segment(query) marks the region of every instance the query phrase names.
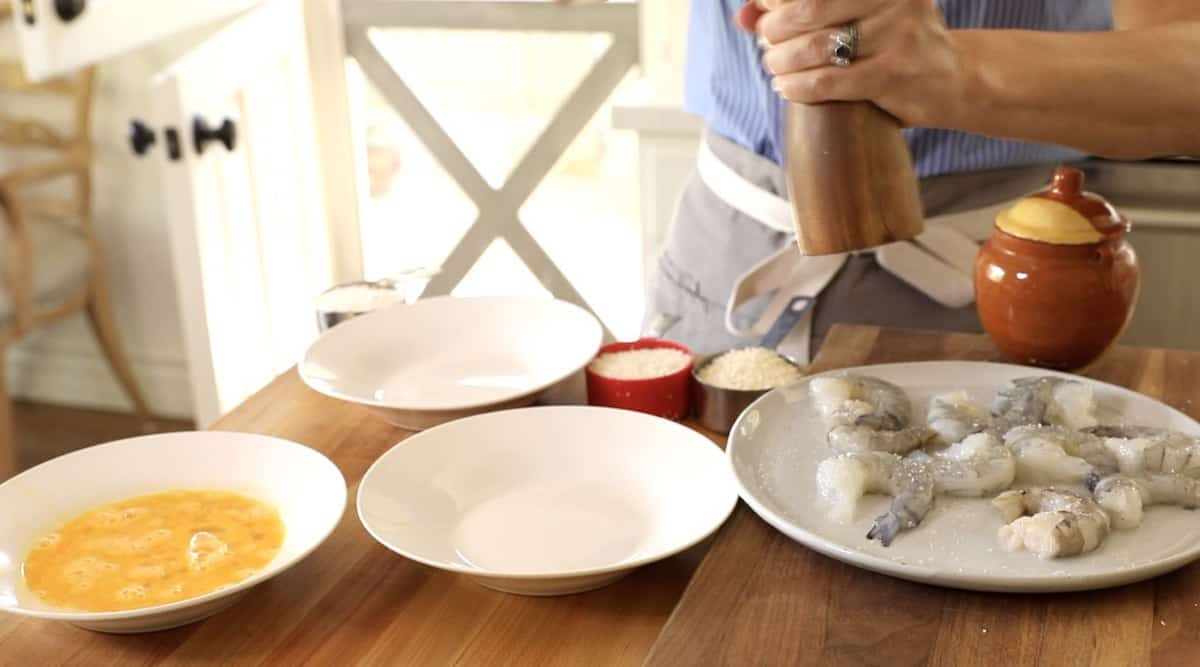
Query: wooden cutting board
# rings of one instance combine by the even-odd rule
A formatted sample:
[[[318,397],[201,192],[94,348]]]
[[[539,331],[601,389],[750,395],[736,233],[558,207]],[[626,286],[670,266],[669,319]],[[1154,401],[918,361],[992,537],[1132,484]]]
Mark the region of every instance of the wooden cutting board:
[[[718,536],[651,650],[647,665],[906,665],[927,664],[963,667],[974,665],[1200,665],[1200,563],[1153,580],[1109,590],[1071,594],[1018,595],[965,592],[907,582],[842,564],[795,543],[741,505]],[[881,363],[939,359],[997,360],[995,350],[984,336],[842,326],[831,334],[813,370]],[[1200,416],[1200,353],[1118,347],[1084,374],[1134,389],[1196,417]]]

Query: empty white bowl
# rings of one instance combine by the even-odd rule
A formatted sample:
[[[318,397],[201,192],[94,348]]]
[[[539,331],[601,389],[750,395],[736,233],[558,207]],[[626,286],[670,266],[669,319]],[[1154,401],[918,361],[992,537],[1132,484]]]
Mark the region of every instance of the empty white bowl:
[[[733,480],[721,450],[704,436],[673,422],[637,412],[595,407],[563,406],[520,409],[465,418],[415,435],[385,453],[364,475],[357,501],[360,520],[374,538],[397,553],[430,566],[469,575],[484,586],[517,594],[556,595],[594,589],[616,580],[639,566],[671,556],[703,540],[723,523],[738,500]]]
[[[122,440],[77,451],[32,468],[0,485],[0,611],[68,622],[94,630],[118,633],[144,632],[174,627],[203,619],[235,603],[245,592],[298,562],[324,541],[344,514],[347,490],[344,478],[332,462],[316,450],[285,440],[254,434],[212,431],[158,434]],[[178,489],[214,489],[240,493],[269,503],[278,510],[286,530],[280,553],[261,572],[228,588],[178,602],[127,611],[107,612],[60,611],[41,602],[24,584],[20,566],[34,539],[89,509],[135,496]]]
[[[332,397],[366,406],[401,428],[419,430],[465,416],[534,403],[540,393],[579,372],[596,354],[602,339],[602,328],[594,316],[578,306],[549,298],[527,297],[441,297],[381,309],[334,326],[311,345],[299,367],[300,376],[312,389]]]

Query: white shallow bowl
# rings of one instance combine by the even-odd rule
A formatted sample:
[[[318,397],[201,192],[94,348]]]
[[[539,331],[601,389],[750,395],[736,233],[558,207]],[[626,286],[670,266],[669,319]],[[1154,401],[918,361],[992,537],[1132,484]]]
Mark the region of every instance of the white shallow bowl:
[[[299,374],[310,387],[326,395],[367,406],[397,426],[417,431],[467,415],[532,404],[541,392],[579,372],[598,352],[603,332],[596,318],[578,306],[548,298],[526,297],[441,297],[385,308],[348,321],[329,330],[313,343],[299,366]]]
[[[358,495],[358,512],[363,525],[376,540],[405,557],[440,569],[467,574],[486,587],[528,595],[557,595],[589,590],[613,582],[639,566],[671,556],[703,540],[721,525],[736,504],[737,493],[720,449],[708,439],[676,423],[632,411],[578,406],[528,408],[471,417],[414,435],[384,454],[365,474]]]
[[[211,431],[158,434],[122,440],[77,451],[33,468],[0,485],[0,611],[73,623],[92,630],[117,633],[134,633],[165,629],[201,620],[230,606],[253,587],[288,569],[320,545],[332,531],[344,513],[347,491],[344,478],[333,462],[314,450],[289,441],[255,434]],[[134,610],[101,613],[60,611],[43,603],[25,587],[20,566],[34,539],[91,508],[137,496],[176,489],[225,490],[239,493],[273,504],[285,525],[285,538],[279,554],[261,572],[229,588],[182,601]]]
[[[805,382],[773,391],[749,407],[735,425],[727,451],[743,500],[764,520],[794,540],[825,555],[862,568],[910,580],[970,590],[1017,592],[1059,592],[1095,589],[1126,584],[1163,574],[1200,558],[1200,514],[1176,507],[1150,507],[1140,528],[1112,532],[1099,550],[1076,557],[1042,560],[1030,552],[1006,552],[995,537],[1003,521],[987,499],[938,497],[933,509],[916,529],[902,533],[888,548],[865,538],[873,518],[887,509],[889,497],[869,495],[860,502],[853,522],[842,524],[831,520],[815,483],[818,462],[833,455],[825,440],[826,429],[812,406]],[[888,380],[904,388],[913,401],[914,418],[923,424],[929,399],[935,394],[962,388],[987,407],[996,389],[1014,378],[1035,375],[1065,375],[1021,366],[976,362],[923,362],[871,366],[847,370]],[[1200,436],[1200,425],[1182,413],[1134,391],[1071,375],[1093,386],[1101,422],[1156,425]]]

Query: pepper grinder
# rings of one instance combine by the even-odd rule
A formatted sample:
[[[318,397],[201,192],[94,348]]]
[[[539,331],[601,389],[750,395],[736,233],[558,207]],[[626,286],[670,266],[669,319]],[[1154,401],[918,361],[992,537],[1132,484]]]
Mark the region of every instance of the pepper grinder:
[[[799,248],[803,255],[824,255],[850,252],[914,238],[923,231],[923,211],[909,149],[895,118],[870,102],[829,102],[809,105],[790,103],[787,115],[786,152],[787,177]]]

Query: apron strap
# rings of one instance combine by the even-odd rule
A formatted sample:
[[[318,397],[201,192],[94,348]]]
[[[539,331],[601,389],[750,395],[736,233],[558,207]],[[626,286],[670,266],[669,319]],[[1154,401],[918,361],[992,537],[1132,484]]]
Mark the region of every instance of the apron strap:
[[[976,257],[979,252],[979,245],[962,233],[943,224],[940,218],[935,217],[928,220],[926,230],[915,239],[915,243],[931,254],[937,257],[960,273],[969,276],[973,276]]]
[[[727,331],[736,336],[760,338],[772,334],[764,344],[777,345],[798,363],[808,363],[813,311],[812,307],[806,307],[797,319],[789,308],[798,303],[812,304],[845,263],[846,255],[805,257],[789,242],[738,278],[726,305],[725,322]],[[701,146],[697,164],[699,176],[717,196],[737,210],[771,229],[793,236],[792,209],[790,202],[749,182],[718,158],[706,141]],[[735,319],[735,312],[748,301],[768,293],[775,293],[758,319],[748,330],[740,327]],[[776,324],[786,321],[795,323],[785,332],[777,329]]]
[[[880,247],[874,251],[876,260],[880,266],[941,305],[950,308],[962,308],[974,302],[974,288],[972,278],[946,263],[923,251],[915,243],[901,242]]]
[[[706,136],[701,142],[697,163],[697,170],[701,179],[714,194],[732,207],[769,228],[790,235],[794,235],[793,214],[791,204],[785,199],[765,190],[744,178],[730,167],[713,152]]]
[[[725,327],[734,336],[760,338],[771,332],[776,340],[780,332],[771,330],[778,320],[789,315],[789,307],[799,303],[811,305],[846,262],[847,255],[803,256],[790,243],[763,260],[737,279],[726,305]],[[955,308],[970,305],[974,300],[973,267],[978,245],[961,233],[942,224],[940,218],[930,218],[924,233],[912,242],[895,243],[873,250],[881,267],[944,306]],[[733,208],[770,229],[794,236],[793,207],[787,200],[754,184],[735,171],[714,153],[706,137],[701,143],[697,163],[698,176],[714,194]],[[808,361],[813,309],[806,306],[799,321],[780,347],[791,348],[787,353],[802,364]],[[759,319],[748,329],[740,327],[735,320],[735,312],[749,300],[773,292],[773,296]]]

